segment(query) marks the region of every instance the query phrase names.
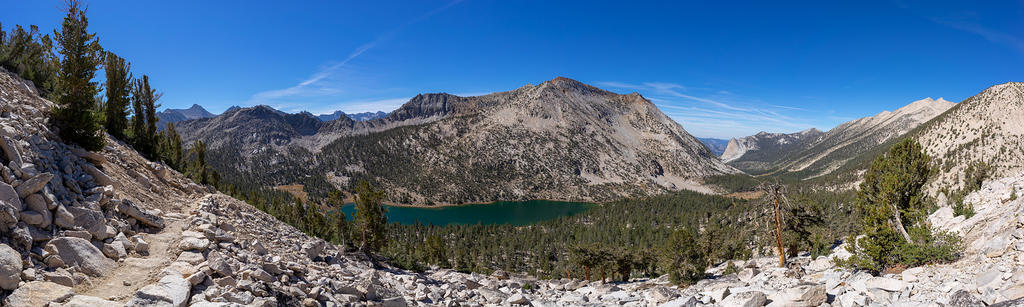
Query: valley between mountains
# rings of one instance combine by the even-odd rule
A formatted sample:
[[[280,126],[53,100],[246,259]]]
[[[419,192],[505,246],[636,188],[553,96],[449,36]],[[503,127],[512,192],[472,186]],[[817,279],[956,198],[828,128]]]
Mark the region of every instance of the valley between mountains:
[[[7,29],[0,28],[0,306],[251,307],[549,306],[724,307],[1024,306],[1024,82],[1011,82],[1020,72],[1019,3],[762,3],[758,5],[691,1],[570,2],[474,1],[325,1],[220,3],[64,1],[57,11],[46,1],[11,1],[0,12]],[[10,24],[47,19],[60,22],[45,26]]]
[[[650,238],[675,237],[661,227],[637,228],[644,220],[655,225],[672,225],[678,217],[704,225],[703,235],[758,236],[744,227],[764,218],[743,199],[676,190],[694,189],[714,193],[728,189],[728,183],[716,186],[707,178],[745,176],[725,163],[760,160],[757,169],[819,175],[828,170],[858,170],[853,149],[829,150],[852,158],[829,159],[829,154],[785,161],[806,161],[801,166],[830,165],[811,173],[762,153],[797,152],[825,144],[855,144],[866,155],[902,136],[920,139],[940,166],[933,187],[955,180],[958,165],[982,161],[963,152],[1020,150],[1021,129],[1008,119],[1019,112],[1024,85],[1017,83],[1000,84],[952,107],[942,101],[918,101],[904,109],[848,123],[827,132],[810,130],[793,135],[763,134],[731,142],[727,153],[739,157],[723,163],[640,96],[611,94],[564,78],[486,99],[422,95],[384,119],[350,123],[342,129],[330,122],[319,124],[263,107],[234,110],[220,116],[183,123],[181,128],[250,116],[296,120],[250,122],[269,126],[244,133],[249,140],[277,140],[268,144],[249,144],[246,151],[279,153],[294,150],[326,150],[394,129],[396,134],[373,139],[381,145],[430,139],[429,133],[522,144],[514,135],[528,135],[549,142],[522,147],[539,150],[571,139],[563,134],[610,135],[596,138],[615,145],[602,148],[636,159],[587,154],[552,157],[565,179],[576,173],[571,163],[581,157],[579,180],[559,184],[592,184],[598,174],[618,179],[614,192],[631,183],[636,195],[670,194],[609,202],[581,215],[528,227],[483,226],[475,231],[504,233],[506,238],[527,238],[493,243],[516,251],[517,262],[496,261],[498,268],[472,260],[509,253],[468,254],[472,241],[457,241],[447,248],[419,244],[420,251],[402,250],[409,242],[399,237],[419,232],[427,241],[459,234],[446,228],[392,225],[391,245],[379,256],[365,254],[309,234],[324,234],[271,207],[253,205],[201,185],[158,162],[150,162],[122,142],[108,138],[108,145],[94,154],[59,142],[40,117],[54,104],[38,96],[31,84],[7,72],[0,74],[4,167],[6,232],[0,250],[0,276],[6,306],[240,306],[441,305],[676,306],[723,305],[847,306],[892,305],[1011,306],[1024,297],[1024,272],[1018,264],[1024,256],[1024,200],[1015,196],[1024,186],[1019,154],[979,156],[993,169],[989,180],[957,201],[972,204],[972,216],[955,215],[945,190],[934,189],[938,208],[925,218],[932,226],[965,238],[960,260],[876,275],[835,265],[851,256],[847,243],[824,246],[822,258],[801,251],[780,268],[769,249],[741,252],[756,241],[715,248],[713,259],[698,282],[680,285],[666,275],[645,274],[646,265],[665,265],[634,257],[629,271],[607,270],[599,263],[586,274],[569,259],[546,264],[529,259],[538,254],[559,255],[557,250],[530,248],[551,238],[529,230],[539,228],[559,232],[559,224],[592,225],[563,235],[585,241],[608,230],[618,211],[674,212],[674,216],[635,214],[626,222],[636,227],[599,240],[624,244],[660,244]],[[571,100],[527,112],[523,121],[492,123],[477,108],[497,113],[514,112],[496,97],[524,97]],[[812,197],[843,216],[848,199],[800,191],[795,198]],[[454,126],[471,124],[486,129],[513,131],[488,138]],[[558,116],[579,107],[600,125]],[[438,140],[431,149],[414,147],[434,155],[454,151]],[[615,135],[624,134],[650,147],[617,149],[630,141]],[[404,257],[421,253],[428,259],[441,255],[440,265]],[[654,237],[640,236],[636,229],[663,230]],[[547,158],[553,151],[542,154],[519,152],[520,157]],[[704,212],[691,215],[681,213],[711,206],[709,220]],[[948,129],[957,120],[971,121]],[[577,247],[565,246],[578,258]],[[329,130],[331,143],[322,143]],[[244,163],[259,162],[249,155]]]
[[[391,112],[310,114],[284,112],[268,106],[232,107],[216,115],[199,106],[156,112],[160,97],[147,76],[133,77],[126,61],[97,43],[77,2],[70,0],[57,47],[34,27],[0,34],[0,302],[5,306],[312,306],[1024,306],[1024,145],[1024,82],[995,84],[960,102],[928,98],[822,130],[811,127],[795,133],[764,132],[728,140],[697,138],[638,92],[618,93],[564,77],[484,95],[418,94]],[[94,79],[102,65],[103,85]]]

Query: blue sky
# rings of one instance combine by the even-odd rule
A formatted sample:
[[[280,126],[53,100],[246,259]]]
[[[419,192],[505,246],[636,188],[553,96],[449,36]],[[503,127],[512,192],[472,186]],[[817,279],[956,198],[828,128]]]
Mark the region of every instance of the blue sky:
[[[309,110],[314,113],[392,110],[419,92],[445,92],[468,95],[508,90],[564,76],[621,93],[640,92],[696,136],[725,138],[753,134],[759,131],[792,132],[812,127],[827,130],[844,121],[891,110],[927,96],[958,102],[992,85],[1010,81],[1024,81],[1024,1],[983,1],[943,3],[939,1],[774,2],[718,1],[683,2],[655,1],[379,1],[91,1],[89,8],[90,28],[98,34],[101,44],[131,61],[136,75],[149,74],[152,84],[163,93],[162,106],[180,109],[198,103],[217,113],[233,105],[266,104],[287,111]],[[60,25],[59,1],[0,0],[0,21],[6,30],[15,24],[36,24],[47,30]]]

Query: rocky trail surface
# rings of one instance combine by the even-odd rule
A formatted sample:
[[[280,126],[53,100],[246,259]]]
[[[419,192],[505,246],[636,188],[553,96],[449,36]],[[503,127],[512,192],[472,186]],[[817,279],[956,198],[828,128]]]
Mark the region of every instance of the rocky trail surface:
[[[362,255],[346,253],[322,240],[312,238],[241,201],[191,183],[184,176],[157,163],[148,162],[131,149],[111,139],[101,152],[91,153],[62,144],[44,123],[51,102],[39,98],[25,82],[0,70],[0,208],[0,298],[5,306],[483,306],[488,305],[589,306],[1002,306],[1022,305],[1024,284],[1024,198],[1015,198],[1015,191],[1024,191],[1024,173],[986,182],[981,190],[966,196],[977,212],[972,218],[955,217],[946,205],[928,218],[934,226],[959,233],[966,242],[965,256],[956,263],[915,268],[879,277],[834,267],[830,258],[797,257],[780,269],[771,257],[734,262],[740,272],[726,275],[724,263],[710,270],[712,277],[687,288],[671,285],[663,278],[616,283],[562,279],[544,280],[499,271],[490,275],[469,274],[439,269],[416,273],[374,264]],[[831,256],[845,257],[840,245]]]

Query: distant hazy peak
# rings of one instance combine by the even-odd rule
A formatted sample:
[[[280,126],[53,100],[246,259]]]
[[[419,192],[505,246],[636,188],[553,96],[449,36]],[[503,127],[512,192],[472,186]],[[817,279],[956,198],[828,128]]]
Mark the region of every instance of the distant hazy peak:
[[[785,149],[781,147],[792,147],[809,140],[816,138],[825,133],[815,128],[811,128],[805,130],[793,133],[773,133],[762,131],[754,135],[740,138],[732,138],[720,158],[725,162],[731,162],[739,159],[749,152],[754,151],[779,151]]]
[[[183,121],[190,120],[215,117],[215,115],[209,112],[204,108],[197,104],[193,104],[190,108],[184,109],[166,109],[157,113],[157,116],[160,122],[157,129],[162,129],[168,123],[175,123]]]
[[[326,122],[330,121],[335,120],[344,116],[356,121],[367,121],[376,119],[385,118],[389,114],[382,111],[370,112],[353,113],[351,114],[340,111],[336,111],[332,113],[316,115],[319,120]]]

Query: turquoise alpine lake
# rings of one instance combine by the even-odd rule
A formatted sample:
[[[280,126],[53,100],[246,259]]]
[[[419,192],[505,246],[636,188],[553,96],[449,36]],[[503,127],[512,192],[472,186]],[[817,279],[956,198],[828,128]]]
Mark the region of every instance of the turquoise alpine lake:
[[[565,216],[571,216],[585,211],[596,205],[588,203],[552,201],[546,200],[531,200],[529,201],[505,201],[486,204],[474,204],[433,208],[386,206],[388,221],[392,223],[411,224],[418,222],[425,225],[430,224],[441,226],[447,225],[496,224],[526,225],[542,221],[554,219]],[[350,220],[354,217],[355,209],[352,203],[343,206],[342,210]]]

